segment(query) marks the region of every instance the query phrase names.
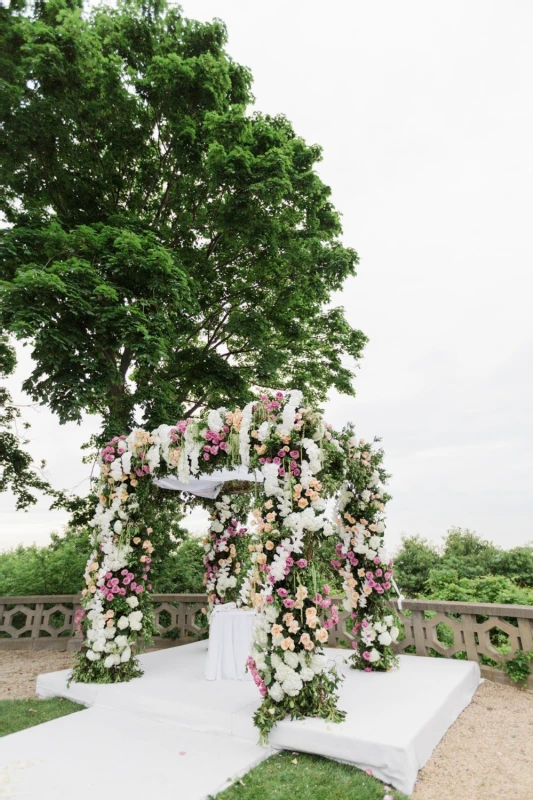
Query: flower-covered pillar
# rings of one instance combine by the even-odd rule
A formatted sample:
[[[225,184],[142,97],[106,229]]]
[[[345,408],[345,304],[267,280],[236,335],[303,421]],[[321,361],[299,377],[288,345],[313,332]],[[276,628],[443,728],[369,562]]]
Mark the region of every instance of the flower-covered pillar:
[[[337,559],[331,563],[340,573],[346,595],[345,609],[351,611],[354,622],[352,632],[354,636],[352,666],[367,671],[386,671],[398,662],[391,646],[397,640],[399,633],[396,615],[391,612],[384,600],[389,597],[392,586],[393,562],[386,550],[384,540],[385,527],[384,518],[384,508],[389,497],[380,485],[387,477],[381,465],[383,457],[382,450],[374,450],[370,444],[358,439],[349,431],[344,445],[347,457],[346,480],[337,499],[337,523],[340,541],[336,546]]]

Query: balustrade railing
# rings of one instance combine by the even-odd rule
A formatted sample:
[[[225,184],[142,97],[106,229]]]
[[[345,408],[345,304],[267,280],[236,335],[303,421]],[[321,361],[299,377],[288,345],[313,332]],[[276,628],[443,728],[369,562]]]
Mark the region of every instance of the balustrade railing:
[[[428,600],[403,600],[402,610],[398,612],[402,628],[401,638],[395,647],[397,653],[472,660],[480,663],[483,676],[493,680],[507,683],[507,677],[500,667],[518,651],[533,651],[533,606],[449,602]],[[76,629],[75,615],[80,606],[80,595],[0,597],[0,650],[77,650],[81,642],[81,634]],[[200,594],[156,594],[152,596],[155,620],[158,633],[154,638],[155,647],[166,647],[188,643],[207,636],[205,609],[207,596]],[[353,639],[351,632],[352,622],[349,613],[342,610],[341,599],[337,598],[341,609],[339,623],[330,630],[329,645],[349,648]],[[533,689],[533,678],[529,678],[528,686]]]

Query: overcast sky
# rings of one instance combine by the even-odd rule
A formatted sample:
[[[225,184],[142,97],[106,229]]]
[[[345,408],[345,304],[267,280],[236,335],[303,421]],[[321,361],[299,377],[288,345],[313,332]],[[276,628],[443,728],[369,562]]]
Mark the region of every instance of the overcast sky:
[[[326,415],[336,427],[352,419],[362,437],[382,436],[391,474],[388,537],[393,549],[403,534],[420,534],[438,541],[452,525],[468,527],[506,547],[532,540],[532,385],[533,325],[532,321],[533,119],[531,80],[533,73],[533,5],[527,0],[431,3],[408,0],[369,3],[361,0],[268,0],[191,0],[182,4],[186,15],[204,20],[220,17],[228,25],[230,55],[253,70],[257,110],[287,115],[301,136],[324,147],[321,176],[331,187],[335,206],[343,212],[345,243],[358,249],[361,261],[358,277],[350,280],[336,302],[345,306],[350,321],[370,337],[357,378],[357,399],[332,397]],[[48,460],[48,475],[57,487],[86,489],[88,468],[81,463],[80,446],[97,427],[97,420],[60,427],[47,410],[26,412],[33,427],[31,452]],[[26,514],[14,512],[14,504],[0,495],[1,549],[17,542],[46,541],[50,530],[63,524],[64,516],[48,512],[46,502]],[[25,352],[12,387],[15,395],[31,366]]]

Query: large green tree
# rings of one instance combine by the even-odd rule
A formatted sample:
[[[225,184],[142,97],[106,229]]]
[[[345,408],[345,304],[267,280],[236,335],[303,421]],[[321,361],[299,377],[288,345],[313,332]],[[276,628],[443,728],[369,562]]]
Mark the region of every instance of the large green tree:
[[[101,413],[106,420],[106,434],[123,432],[140,410],[148,427],[192,412],[204,403],[245,402],[252,387],[298,386],[320,401],[330,387],[353,394],[350,358],[358,359],[367,340],[345,320],[343,309],[330,307],[331,296],[355,270],[357,254],[340,243],[340,219],[315,168],[322,150],[298,137],[286,117],[252,113],[251,74],[226,53],[226,31],[222,22],[202,23],[184,18],[180,10],[155,0],[119,2],[116,7],[83,8],[74,0],[42,0],[30,6],[17,0],[0,11],[0,114],[3,134],[0,143],[0,208],[9,226],[1,232],[0,270],[3,292],[0,322],[18,338],[33,342],[36,367],[23,386],[36,401],[49,404],[62,421],[79,420],[82,411]]]
[[[23,434],[29,427],[28,423],[22,423],[20,408],[14,404],[10,393],[5,385],[0,385],[0,493],[9,491],[15,497],[17,509],[26,509],[37,502],[39,492],[53,494],[50,486],[43,476],[44,461],[38,469],[25,447],[28,443]],[[0,334],[0,381],[13,374],[16,362],[15,352],[5,335]]]

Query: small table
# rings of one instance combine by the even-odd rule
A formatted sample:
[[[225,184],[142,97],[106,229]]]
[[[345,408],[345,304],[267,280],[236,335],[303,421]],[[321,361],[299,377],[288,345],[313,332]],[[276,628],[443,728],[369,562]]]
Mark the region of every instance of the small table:
[[[248,610],[216,611],[216,606],[210,622],[209,643],[205,672],[205,679],[210,680],[253,680],[251,674],[246,671],[247,660],[250,653],[253,633],[253,622],[256,614],[255,610]]]

